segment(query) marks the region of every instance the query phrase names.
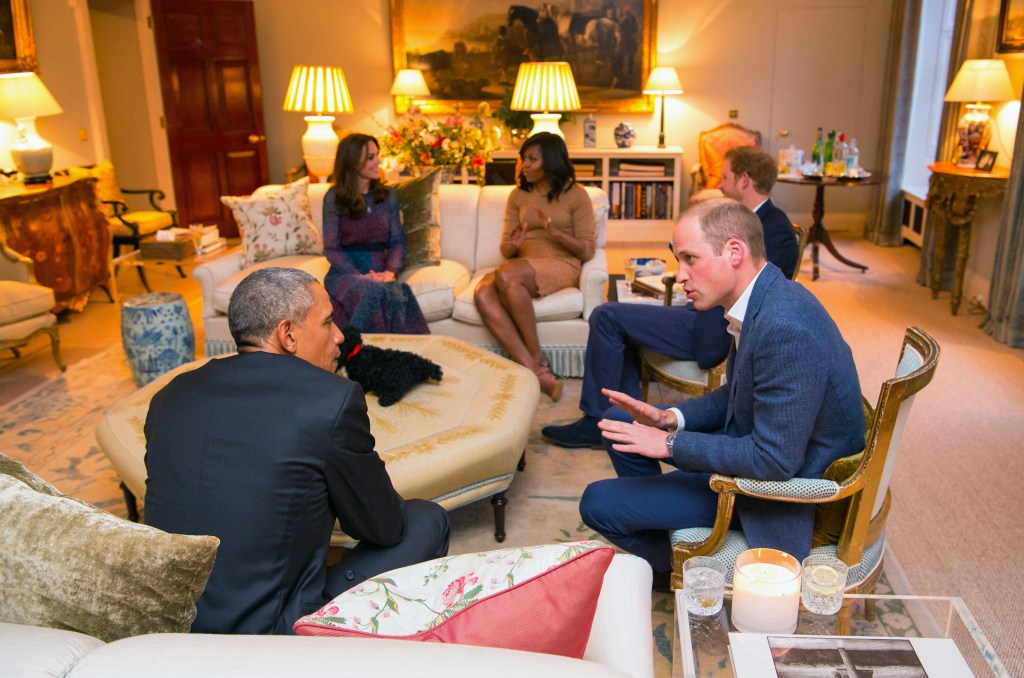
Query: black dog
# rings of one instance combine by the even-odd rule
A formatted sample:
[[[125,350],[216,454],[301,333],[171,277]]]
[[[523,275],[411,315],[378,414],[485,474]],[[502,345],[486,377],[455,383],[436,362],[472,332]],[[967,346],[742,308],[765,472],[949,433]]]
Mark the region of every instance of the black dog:
[[[442,379],[442,368],[430,360],[411,352],[377,347],[363,344],[360,332],[354,327],[342,328],[344,339],[339,346],[341,354],[338,360],[338,371],[346,370],[348,378],[360,384],[365,393],[376,392],[380,406],[386,407],[396,403],[415,385],[428,379],[438,382]]]

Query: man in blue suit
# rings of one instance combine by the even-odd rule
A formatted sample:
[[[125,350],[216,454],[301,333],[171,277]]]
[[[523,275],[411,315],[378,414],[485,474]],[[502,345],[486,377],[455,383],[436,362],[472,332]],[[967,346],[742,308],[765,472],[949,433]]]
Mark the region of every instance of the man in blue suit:
[[[579,507],[584,521],[615,545],[645,558],[654,569],[656,587],[666,586],[671,567],[670,529],[713,526],[716,513],[716,495],[707,485],[711,473],[778,481],[799,477],[820,477],[830,462],[863,449],[865,428],[859,382],[851,352],[831,317],[813,295],[766,260],[760,220],[745,207],[730,200],[718,199],[700,203],[683,214],[675,229],[672,243],[679,262],[677,279],[697,310],[723,305],[734,342],[727,366],[727,383],[710,394],[666,408],[655,407],[621,392],[603,391],[615,407],[599,425],[618,478],[595,482],[586,488]],[[733,528],[741,529],[751,547],[776,547],[802,560],[810,549],[815,506],[774,502],[743,497],[737,499]],[[676,469],[662,474],[661,461]]]
[[[628,303],[606,303],[597,307],[591,315],[580,407],[584,416],[571,424],[545,426],[541,435],[551,443],[567,448],[590,447],[600,449],[604,446],[597,424],[610,403],[600,390],[606,388],[624,392],[636,398],[640,396],[639,349],[655,351],[679,360],[696,361],[700,369],[708,369],[721,363],[727,357],[731,341],[721,307],[699,310],[691,306],[650,306]],[[791,222],[784,212],[773,204],[769,196],[778,174],[776,163],[770,154],[758,147],[736,147],[726,153],[720,190],[726,197],[734,199],[755,212],[761,221],[768,260],[777,266],[790,279],[798,264],[801,255]]]
[[[402,498],[394,488],[382,459],[375,450],[364,394],[359,385],[334,373],[343,335],[333,322],[331,300],[318,279],[298,269],[267,267],[250,274],[239,283],[229,302],[228,321],[239,354],[215,360],[175,378],[152,398],[145,424],[147,480],[145,523],[172,533],[217,536],[221,541],[211,576],[198,602],[192,633],[290,634],[297,618],[312,612],[343,591],[379,573],[446,555],[451,531],[445,509],[430,501]],[[336,563],[328,566],[328,546],[336,519],[347,534],[361,542]]]

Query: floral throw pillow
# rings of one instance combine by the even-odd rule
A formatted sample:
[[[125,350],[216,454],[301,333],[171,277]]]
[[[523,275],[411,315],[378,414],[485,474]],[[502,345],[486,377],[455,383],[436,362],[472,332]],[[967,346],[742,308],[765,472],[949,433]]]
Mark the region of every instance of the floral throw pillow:
[[[263,192],[257,197],[221,196],[221,202],[231,208],[242,234],[242,259],[240,265],[243,269],[253,264],[292,254],[313,255],[323,254],[323,244],[321,235],[312,220],[308,195],[308,177],[272,191]]]
[[[605,573],[614,555],[614,548],[594,540],[569,543],[505,549],[446,557],[384,573],[359,584],[295,623],[294,630],[301,635],[356,637],[376,637],[496,647],[582,658],[588,641]]]

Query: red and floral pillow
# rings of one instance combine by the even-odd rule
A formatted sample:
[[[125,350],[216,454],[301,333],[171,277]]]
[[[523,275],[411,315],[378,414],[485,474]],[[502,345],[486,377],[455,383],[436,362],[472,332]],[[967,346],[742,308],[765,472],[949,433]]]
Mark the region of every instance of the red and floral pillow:
[[[580,542],[498,550],[447,557],[387,572],[361,583],[295,623],[294,630],[301,635],[353,637],[376,637],[496,647],[583,658],[605,573],[614,555],[614,548],[596,541]]]

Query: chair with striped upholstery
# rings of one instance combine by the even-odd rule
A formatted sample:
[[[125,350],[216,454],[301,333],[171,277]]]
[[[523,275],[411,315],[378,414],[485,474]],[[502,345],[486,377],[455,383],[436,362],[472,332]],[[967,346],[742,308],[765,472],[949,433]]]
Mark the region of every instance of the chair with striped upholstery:
[[[742,495],[775,501],[817,504],[814,539],[810,553],[837,556],[850,566],[846,590],[853,593],[870,592],[881,573],[885,538],[885,522],[890,504],[889,486],[907,416],[916,394],[932,380],[940,354],[940,348],[933,338],[919,328],[911,327],[906,331],[895,376],[883,382],[873,415],[869,418],[865,450],[859,453],[833,462],[822,478],[796,478],[781,482],[712,475],[709,485],[718,495],[718,514],[713,528],[683,528],[672,533],[673,557],[672,587],[682,588],[682,564],[691,557],[705,555],[721,560],[727,566],[727,582],[732,582],[732,568],[736,558],[748,545],[741,531],[729,530],[736,495]]]

